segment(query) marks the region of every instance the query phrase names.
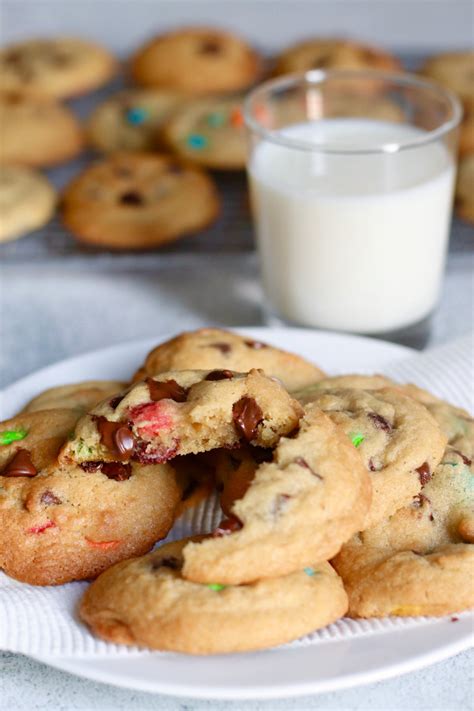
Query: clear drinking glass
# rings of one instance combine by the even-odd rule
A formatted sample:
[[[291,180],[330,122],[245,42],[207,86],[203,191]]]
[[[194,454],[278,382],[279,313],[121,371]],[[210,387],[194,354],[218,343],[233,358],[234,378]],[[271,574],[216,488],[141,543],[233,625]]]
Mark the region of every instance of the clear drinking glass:
[[[369,71],[314,71],[268,81],[255,89],[246,100],[244,114],[250,137],[248,172],[267,313],[270,322],[337,330],[384,337],[421,345],[429,318],[439,298],[445,263],[451,217],[455,174],[458,125],[462,114],[458,99],[438,86],[413,76]]]

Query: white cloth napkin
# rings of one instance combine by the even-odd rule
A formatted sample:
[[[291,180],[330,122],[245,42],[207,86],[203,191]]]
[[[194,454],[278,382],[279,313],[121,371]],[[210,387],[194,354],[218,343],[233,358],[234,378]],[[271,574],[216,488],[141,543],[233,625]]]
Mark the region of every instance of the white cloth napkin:
[[[109,644],[95,638],[79,620],[76,613],[77,605],[87,585],[84,581],[56,587],[36,587],[17,582],[0,573],[0,649],[40,656],[108,656],[149,654],[145,651]],[[474,333],[450,344],[395,362],[384,369],[384,373],[402,382],[410,381],[428,389],[435,394],[471,411],[474,411]],[[380,620],[341,620],[326,628],[293,643],[297,645],[313,644],[323,640],[371,634],[381,631],[403,627],[430,624],[430,618],[389,618]],[[212,500],[187,514],[175,524],[169,538],[174,539],[196,532],[209,531],[219,518],[219,508],[216,501]]]

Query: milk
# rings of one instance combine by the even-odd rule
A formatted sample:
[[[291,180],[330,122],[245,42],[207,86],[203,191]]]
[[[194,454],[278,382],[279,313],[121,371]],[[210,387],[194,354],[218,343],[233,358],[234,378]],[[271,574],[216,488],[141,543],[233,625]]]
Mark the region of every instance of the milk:
[[[361,119],[327,119],[293,126],[280,131],[281,136],[341,150],[359,148],[361,153],[330,153],[291,148],[265,140],[256,146],[249,164],[249,175],[264,288],[272,309],[286,320],[302,325],[372,334],[387,332],[418,322],[431,312],[439,296],[447,246],[455,170],[450,154],[439,141],[408,149],[384,153],[373,150],[383,145],[419,141],[425,134],[421,129],[399,124]]]

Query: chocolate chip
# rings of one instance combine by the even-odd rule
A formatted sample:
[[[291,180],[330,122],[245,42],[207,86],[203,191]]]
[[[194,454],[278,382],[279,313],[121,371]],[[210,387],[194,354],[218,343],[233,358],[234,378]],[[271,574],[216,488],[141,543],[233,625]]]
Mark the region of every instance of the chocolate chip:
[[[121,455],[125,456],[129,454],[133,453],[135,442],[133,434],[127,426],[122,426],[115,431],[114,438],[114,442],[117,450]]]
[[[243,396],[238,402],[234,403],[232,410],[232,414],[235,428],[240,436],[243,436],[249,442],[255,438],[258,426],[263,420],[263,412],[257,403],[254,398]]]
[[[133,454],[135,447],[135,441],[133,433],[129,430],[127,426],[120,422],[110,422],[104,416],[95,417],[102,444],[114,454],[119,455],[118,459],[124,459]]]
[[[167,172],[172,175],[181,175],[184,171],[184,167],[178,164],[174,163],[173,164],[169,164],[167,167]]]
[[[163,567],[169,568],[173,570],[181,570],[182,566],[182,562],[177,558],[173,556],[169,556],[162,559],[157,560],[152,562],[152,569],[157,570]]]
[[[374,463],[372,458],[370,458],[368,462],[368,466],[369,470],[373,472],[378,470],[375,464]]]
[[[19,449],[12,459],[1,473],[2,476],[11,477],[22,477],[20,476],[34,477],[38,472],[31,459],[30,453],[24,449]]]
[[[133,206],[141,206],[144,204],[144,200],[142,196],[138,192],[134,191],[129,191],[122,194],[119,198],[119,202],[124,205]]]
[[[101,469],[103,474],[107,476],[107,478],[117,481],[121,481],[128,480],[132,473],[131,465],[128,462],[127,464],[120,462],[103,462]]]
[[[228,370],[214,370],[209,373],[205,378],[206,381],[218,381],[226,379],[232,379],[233,375],[232,371]]]
[[[222,45],[218,40],[214,39],[210,39],[203,41],[199,47],[199,53],[204,54],[212,54],[210,55],[220,54],[222,51]]]
[[[419,475],[419,479],[422,487],[429,482],[432,476],[428,462],[424,462],[421,466],[416,469]]]
[[[109,405],[114,411],[123,399],[125,395],[119,395],[110,400]]]
[[[309,470],[311,474],[321,480],[323,480],[323,477],[312,469],[312,468],[303,457],[297,457],[294,461],[294,463]]]
[[[88,462],[82,462],[79,466],[86,472],[94,472],[100,470],[102,466],[103,462],[99,461],[90,461]]]
[[[271,507],[270,512],[273,517],[278,517],[287,509],[289,500],[291,499],[291,496],[287,494],[278,494],[273,501]]]
[[[229,535],[241,529],[242,529],[243,525],[239,519],[234,516],[228,518],[221,521],[220,523],[212,533],[212,537],[221,537]]]
[[[391,424],[383,417],[375,412],[368,412],[368,416],[374,424],[376,428],[387,432],[391,432],[392,428]]]
[[[231,352],[232,348],[230,344],[222,342],[217,342],[209,345],[209,346],[218,350],[224,355],[225,355]]]
[[[472,462],[472,460],[467,457],[460,451],[456,449],[453,449],[454,452],[460,456],[463,462],[466,466],[471,466]]]
[[[249,340],[244,341],[244,342],[246,346],[255,350],[259,350],[261,349],[268,348],[268,345],[259,341]]]
[[[147,378],[146,383],[149,390],[150,398],[155,402],[165,399],[170,399],[176,402],[185,402],[188,394],[188,390],[179,385],[175,380],[163,381],[157,381],[152,378]]]
[[[44,504],[48,506],[51,505],[58,505],[62,503],[61,499],[56,496],[52,491],[48,490],[46,490],[42,495],[40,501]]]
[[[430,500],[425,496],[421,493],[413,497],[413,507],[417,508],[421,508],[425,503],[425,502],[429,504]]]

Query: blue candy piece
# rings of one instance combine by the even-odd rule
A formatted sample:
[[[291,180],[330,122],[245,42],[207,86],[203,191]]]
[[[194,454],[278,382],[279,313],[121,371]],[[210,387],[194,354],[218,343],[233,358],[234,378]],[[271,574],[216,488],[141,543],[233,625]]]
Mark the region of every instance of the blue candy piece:
[[[126,114],[126,118],[129,123],[133,125],[139,125],[145,122],[149,115],[149,113],[146,109],[137,107],[135,108],[131,108],[127,110]]]
[[[306,567],[302,570],[309,576],[314,576],[316,572],[312,567]]]
[[[187,143],[189,147],[193,148],[198,150],[207,147],[208,141],[206,137],[199,134],[190,134],[187,138]]]

